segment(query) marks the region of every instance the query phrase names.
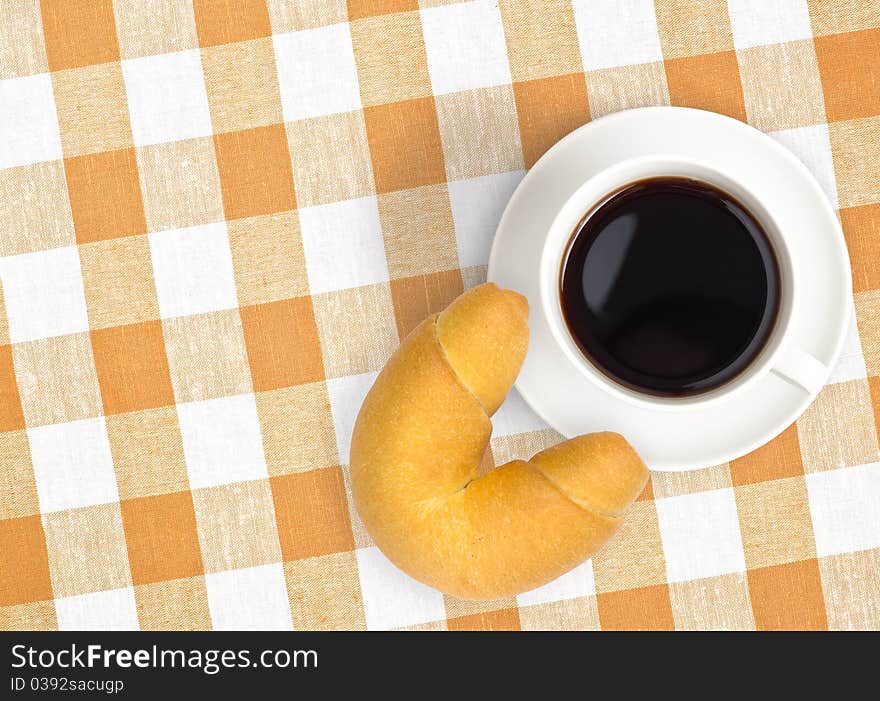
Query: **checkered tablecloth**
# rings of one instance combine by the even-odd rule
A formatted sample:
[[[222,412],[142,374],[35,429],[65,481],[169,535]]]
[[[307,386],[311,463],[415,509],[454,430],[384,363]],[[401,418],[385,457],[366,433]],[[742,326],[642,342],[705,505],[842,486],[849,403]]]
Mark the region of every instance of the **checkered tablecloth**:
[[[880,0],[100,0],[0,0],[0,275],[6,295],[0,313],[0,628],[429,628],[880,628]],[[691,473],[657,473],[616,537],[589,562],[541,589],[498,602],[472,603],[445,597],[398,572],[373,545],[352,507],[347,467],[351,427],[363,395],[399,341],[418,321],[485,277],[489,246],[503,205],[525,172],[558,138],[592,118],[630,106],[680,104],[723,112],[769,133],[805,161],[839,210],[852,259],[855,319],[831,382],[802,417],[771,444],[744,458]],[[560,439],[513,393],[497,417],[487,466],[530,454]]]

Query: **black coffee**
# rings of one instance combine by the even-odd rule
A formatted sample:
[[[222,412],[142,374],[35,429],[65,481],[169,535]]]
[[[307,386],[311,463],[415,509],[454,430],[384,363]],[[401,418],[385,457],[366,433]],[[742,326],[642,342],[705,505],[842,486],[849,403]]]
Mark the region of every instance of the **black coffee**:
[[[561,276],[562,311],[570,332],[585,355],[610,378],[637,391],[662,396],[686,396],[708,391],[734,378],[757,356],[770,335],[778,312],[780,289],[779,267],[769,240],[756,219],[734,198],[713,186],[686,178],[662,177],[633,183],[613,194],[585,217],[573,234],[564,261]]]

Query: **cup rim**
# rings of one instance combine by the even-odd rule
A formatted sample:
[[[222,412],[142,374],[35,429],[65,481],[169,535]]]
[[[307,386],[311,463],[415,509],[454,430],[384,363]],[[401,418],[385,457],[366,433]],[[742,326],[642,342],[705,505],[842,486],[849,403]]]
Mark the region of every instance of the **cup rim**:
[[[784,236],[774,216],[750,188],[739,180],[698,159],[669,154],[655,154],[630,158],[613,164],[584,181],[558,209],[549,227],[541,253],[539,280],[541,304],[553,338],[571,364],[590,380],[612,395],[641,408],[669,411],[690,409],[724,401],[752,386],[770,372],[777,357],[785,344],[785,336],[794,315],[795,302],[793,261]],[[666,176],[683,177],[705,182],[730,193],[759,221],[769,240],[780,267],[780,306],[767,340],[759,352],[743,370],[734,377],[718,386],[698,394],[676,397],[658,396],[640,392],[617,382],[597,367],[575,342],[565,325],[559,292],[559,281],[563,262],[578,224],[615,193],[630,184],[646,179]],[[665,163],[689,167],[706,175],[665,172],[660,168]],[[618,172],[624,173],[639,166],[645,166],[645,171],[637,175],[612,179]],[[567,215],[569,210],[579,211],[577,220]],[[583,194],[591,190],[597,190],[587,201]],[[657,168],[648,171],[647,167],[657,164]],[[580,202],[579,207],[572,207],[573,202]],[[599,183],[609,181],[600,188]]]

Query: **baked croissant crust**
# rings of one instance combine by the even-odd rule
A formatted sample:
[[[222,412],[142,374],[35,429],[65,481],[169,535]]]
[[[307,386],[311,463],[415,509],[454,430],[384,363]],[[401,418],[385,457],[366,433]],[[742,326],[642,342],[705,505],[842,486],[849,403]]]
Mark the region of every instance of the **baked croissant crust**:
[[[392,562],[414,578],[453,596],[469,599],[492,599],[524,592],[551,581],[589,558],[615,531],[632,501],[640,494],[649,476],[646,466],[622,436],[614,433],[594,433],[573,438],[540,452],[529,461],[515,460],[478,477],[478,469],[492,432],[491,417],[507,395],[525,358],[528,342],[528,304],[523,296],[488,283],[465,292],[444,311],[427,319],[407,337],[379,375],[363,404],[353,430],[350,460],[354,505],[375,543]]]

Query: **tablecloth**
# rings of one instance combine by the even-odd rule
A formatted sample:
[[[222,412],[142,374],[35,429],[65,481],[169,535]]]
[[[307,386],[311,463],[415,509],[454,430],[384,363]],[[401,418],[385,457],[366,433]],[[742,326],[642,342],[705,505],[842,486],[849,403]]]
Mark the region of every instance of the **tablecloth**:
[[[213,628],[360,629],[879,628],[880,608],[880,2],[875,0],[215,0],[5,0],[0,3],[0,274],[5,294],[0,331],[0,628]],[[562,135],[596,117],[630,106],[681,104],[725,113],[767,132],[805,161],[839,211],[852,260],[855,319],[831,381],[804,415],[775,440],[747,457],[689,473],[656,473],[618,534],[593,559],[551,584],[514,598],[482,603],[459,601],[413,581],[392,566],[372,543],[352,506],[347,467],[350,432],[360,401],[398,342],[421,319],[485,277],[490,242],[504,203],[529,167]],[[530,454],[560,439],[513,393],[498,415],[485,467]]]

